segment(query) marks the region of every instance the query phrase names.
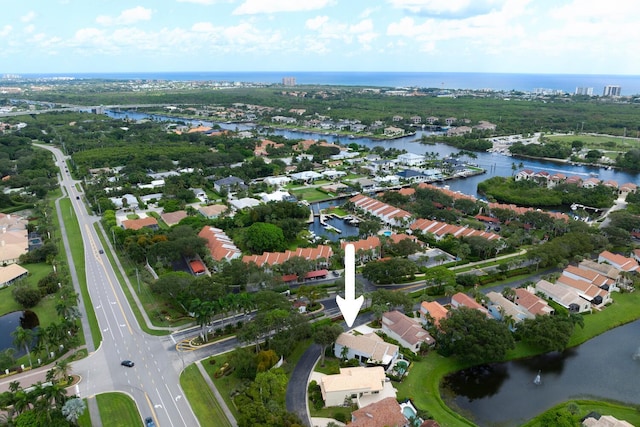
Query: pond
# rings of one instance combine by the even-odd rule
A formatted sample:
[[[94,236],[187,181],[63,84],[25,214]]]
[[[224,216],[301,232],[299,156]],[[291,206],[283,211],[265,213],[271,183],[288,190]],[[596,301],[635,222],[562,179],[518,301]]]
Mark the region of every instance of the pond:
[[[33,329],[39,327],[39,320],[36,314],[31,311],[27,310],[25,311],[16,311],[0,316],[0,351],[4,351],[8,348],[16,348],[13,343],[13,338],[12,334],[19,325],[25,329]],[[19,350],[15,353],[15,357],[19,357],[25,354],[24,349],[16,349]]]
[[[555,352],[522,360],[470,368],[448,376],[442,383],[442,395],[447,405],[466,416],[480,426],[517,426],[557,404],[570,399],[585,398],[599,400],[613,400],[630,404],[640,404],[640,361],[635,356],[640,352],[640,320],[609,331],[577,347],[561,353]],[[540,371],[540,385],[533,383]]]

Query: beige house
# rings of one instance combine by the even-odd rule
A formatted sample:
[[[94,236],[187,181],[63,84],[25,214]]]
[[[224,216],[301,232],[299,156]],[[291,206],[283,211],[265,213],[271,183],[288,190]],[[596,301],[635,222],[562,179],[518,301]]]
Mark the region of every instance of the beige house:
[[[16,281],[27,276],[29,272],[21,266],[17,264],[11,264],[5,267],[0,267],[0,288],[10,285]]]
[[[346,359],[357,359],[362,363],[379,364],[387,369],[398,356],[399,352],[399,347],[393,344],[387,343],[380,337],[374,333],[359,335],[354,335],[346,333],[342,333],[336,341],[334,348],[334,355],[341,359],[343,348],[347,348],[346,355]]]
[[[0,213],[0,265],[6,265],[18,262],[20,255],[28,253],[28,232],[26,228],[28,221],[17,215]]]
[[[323,376],[320,380],[320,385],[323,398],[326,406],[340,406],[344,404],[345,400],[358,399],[365,395],[379,394],[384,388],[386,378],[384,368],[379,365],[374,367],[363,367],[341,368],[339,374],[329,375]]]

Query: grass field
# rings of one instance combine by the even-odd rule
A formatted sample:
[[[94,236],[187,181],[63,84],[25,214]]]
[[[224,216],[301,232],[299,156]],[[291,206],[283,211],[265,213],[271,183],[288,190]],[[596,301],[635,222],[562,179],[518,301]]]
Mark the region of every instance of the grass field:
[[[189,365],[183,372],[180,378],[180,383],[191,406],[202,427],[222,427],[231,426],[221,407],[210,388],[205,381],[196,365]]]
[[[103,427],[128,427],[143,426],[143,421],[134,401],[128,396],[122,393],[104,393],[96,396]]]
[[[569,145],[570,146],[573,141],[582,141],[584,145],[584,148],[610,151],[627,151],[632,148],[636,148],[640,147],[640,139],[634,138],[625,138],[617,136],[599,135],[575,134],[577,135],[552,135],[544,137],[550,141],[551,141]]]

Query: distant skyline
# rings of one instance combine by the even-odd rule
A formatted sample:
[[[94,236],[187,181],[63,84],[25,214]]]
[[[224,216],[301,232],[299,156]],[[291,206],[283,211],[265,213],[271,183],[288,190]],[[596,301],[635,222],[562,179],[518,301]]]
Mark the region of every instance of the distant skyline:
[[[137,0],[33,0],[28,2],[13,2],[0,13],[0,74],[183,71],[394,71],[640,75],[640,57],[636,54],[640,31],[637,20],[640,15],[640,3],[626,0],[597,1],[593,0]]]

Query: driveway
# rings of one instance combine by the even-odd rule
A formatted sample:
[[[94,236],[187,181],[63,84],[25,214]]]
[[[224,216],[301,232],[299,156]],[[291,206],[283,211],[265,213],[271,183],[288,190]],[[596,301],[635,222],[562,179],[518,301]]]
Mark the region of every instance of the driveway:
[[[296,413],[305,426],[311,427],[307,406],[307,389],[309,377],[313,369],[321,354],[321,346],[317,344],[312,344],[304,353],[296,365],[291,376],[292,381],[289,381],[286,394],[286,409],[290,412]]]

